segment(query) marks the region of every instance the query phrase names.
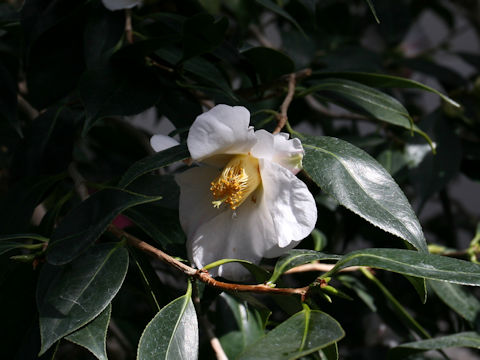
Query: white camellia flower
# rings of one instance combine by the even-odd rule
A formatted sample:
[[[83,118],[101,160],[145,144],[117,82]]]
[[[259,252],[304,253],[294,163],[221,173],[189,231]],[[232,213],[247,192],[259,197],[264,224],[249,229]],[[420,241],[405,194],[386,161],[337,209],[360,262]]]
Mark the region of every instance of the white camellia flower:
[[[124,9],[129,9],[142,4],[142,0],[102,0],[102,2],[106,8],[112,11]]]
[[[274,135],[264,130],[255,131],[249,126],[250,114],[246,108],[238,106],[217,105],[209,111],[198,116],[189,131],[187,145],[193,160],[201,164],[176,176],[176,180],[180,187],[180,221],[188,239],[187,247],[190,259],[199,268],[218,260],[226,258],[244,259],[257,263],[264,257],[278,257],[311,233],[316,223],[317,211],[313,197],[304,183],[294,175],[301,169],[303,150],[300,139],[290,139],[288,134],[282,133]],[[238,280],[248,273],[239,263],[228,263],[212,270],[210,274]],[[151,143],[164,142],[159,137]]]

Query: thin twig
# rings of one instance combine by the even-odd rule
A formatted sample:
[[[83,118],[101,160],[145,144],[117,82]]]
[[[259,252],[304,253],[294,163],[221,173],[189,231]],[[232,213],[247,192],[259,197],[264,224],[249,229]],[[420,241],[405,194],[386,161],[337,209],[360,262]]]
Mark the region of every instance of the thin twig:
[[[134,40],[133,39],[132,17],[131,13],[131,9],[125,9],[125,31],[126,39],[129,44],[133,44]]]
[[[286,123],[288,119],[287,112],[290,105],[292,101],[295,92],[296,78],[294,73],[289,75],[288,85],[288,89],[287,94],[280,108],[280,112],[277,116],[278,124],[272,134],[277,134],[282,130]]]
[[[327,272],[331,270],[332,270],[335,265],[333,264],[315,263],[311,263],[313,264],[308,264],[300,265],[289,270],[284,273],[287,274],[307,272]],[[353,267],[349,267],[339,270],[339,272],[350,272],[357,271],[362,267],[358,266],[351,266]]]
[[[177,260],[169,255],[128,233],[112,224],[109,227],[109,231],[120,239],[126,239],[129,244],[143,251],[152,255],[171,266],[181,271],[185,274],[201,281],[210,286],[227,291],[238,292],[268,293],[272,294],[289,295],[295,294],[301,296],[302,300],[304,300],[310,288],[309,286],[298,288],[274,288],[263,284],[251,285],[228,283],[216,280],[205,270],[197,270]]]

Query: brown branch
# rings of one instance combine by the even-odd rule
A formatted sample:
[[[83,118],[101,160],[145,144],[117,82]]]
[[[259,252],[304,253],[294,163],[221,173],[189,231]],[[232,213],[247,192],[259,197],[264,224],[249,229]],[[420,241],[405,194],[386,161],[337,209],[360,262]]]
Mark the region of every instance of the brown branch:
[[[327,272],[331,270],[335,265],[333,264],[315,263],[311,263],[313,264],[308,264],[300,265],[289,270],[284,273],[287,274],[307,272]],[[353,267],[349,267],[339,270],[339,272],[348,272],[357,271],[362,267],[358,266],[351,266]]]
[[[157,258],[187,275],[197,279],[210,286],[227,291],[238,292],[268,293],[271,294],[290,295],[295,294],[301,296],[302,300],[304,300],[310,288],[309,286],[298,288],[273,288],[264,284],[250,285],[230,283],[215,280],[206,270],[197,270],[177,260],[171,256],[156,248],[128,233],[112,224],[107,229],[113,234],[120,239],[126,239],[129,245],[133,246]]]
[[[288,89],[287,94],[280,108],[280,112],[277,116],[278,124],[272,134],[276,134],[280,132],[285,125],[288,119],[287,112],[290,105],[293,99],[295,91],[296,79],[295,74],[291,73],[289,76],[288,85]]]
[[[125,9],[125,33],[127,41],[129,44],[133,44],[134,40],[133,39],[133,33],[132,20],[131,9]]]

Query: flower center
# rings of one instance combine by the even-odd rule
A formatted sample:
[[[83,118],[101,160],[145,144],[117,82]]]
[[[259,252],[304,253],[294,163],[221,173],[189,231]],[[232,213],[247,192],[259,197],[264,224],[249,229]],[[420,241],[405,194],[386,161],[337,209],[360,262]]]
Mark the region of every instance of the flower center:
[[[215,200],[212,203],[214,207],[219,208],[222,203],[226,203],[230,205],[231,209],[234,210],[243,203],[248,196],[261,184],[261,180],[258,159],[249,154],[247,155],[238,155],[233,157],[227,164],[220,175],[212,182],[210,189]]]

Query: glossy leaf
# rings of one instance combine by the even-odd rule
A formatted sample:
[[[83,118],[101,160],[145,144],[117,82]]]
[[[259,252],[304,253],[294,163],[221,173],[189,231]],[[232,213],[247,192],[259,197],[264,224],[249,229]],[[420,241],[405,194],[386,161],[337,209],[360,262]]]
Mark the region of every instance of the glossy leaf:
[[[470,292],[458,285],[450,283],[438,281],[429,281],[428,283],[440,299],[448,306],[461,316],[473,324],[480,322],[480,301]]]
[[[300,136],[306,153],[303,160],[304,169],[307,173],[323,191],[334,197],[339,203],[376,226],[407,241],[420,251],[427,252],[426,242],[420,225],[406,197],[387,171],[382,167],[372,157],[362,150],[342,140],[330,137],[318,137]]]
[[[100,314],[111,301],[121,287],[128,268],[128,253],[126,249],[115,244],[101,244],[93,247],[88,251],[66,266],[57,266],[46,264],[42,267],[39,279],[36,296],[39,313],[41,338],[41,353],[45,352],[58,340],[85,325]]]
[[[369,249],[354,251],[345,255],[335,266],[332,270],[321,276],[325,278],[336,273],[341,269],[352,266],[366,266],[426,279],[438,280],[473,286],[480,286],[480,265],[466,261],[432,254],[419,252],[411,250],[382,248],[371,248]]]
[[[278,360],[297,359],[303,356],[326,347],[343,338],[344,334],[343,330],[336,320],[324,313],[316,310],[305,309],[289,318],[267,334],[267,335],[248,348],[239,356],[238,360],[245,360],[249,359],[262,360]]]
[[[185,144],[181,144],[154,154],[138,161],[131,166],[125,173],[119,181],[118,186],[124,188],[134,180],[140,176],[151,171],[167,166],[175,162],[187,159],[190,155],[187,147]]]
[[[462,332],[453,335],[449,335],[432,339],[425,340],[414,342],[406,343],[391,349],[388,355],[389,360],[398,360],[407,358],[409,356],[414,354],[431,350],[435,350],[444,349],[452,347],[465,347],[480,348],[480,335],[475,332]]]
[[[360,72],[325,72],[314,72],[312,75],[313,78],[340,78],[358,82],[371,87],[388,88],[407,88],[418,89],[433,93],[439,96],[443,100],[456,107],[461,107],[458,103],[446,95],[435,89],[414,80],[390,75],[374,73]]]
[[[419,128],[415,125],[406,108],[396,99],[378,90],[356,82],[348,80],[331,78],[318,81],[313,86],[302,92],[297,96],[304,96],[312,93],[316,93],[329,100],[354,109],[360,109],[367,114],[379,120],[414,131],[420,134],[431,144],[429,137]]]
[[[47,250],[47,261],[52,264],[57,265],[65,264],[71,261],[86,249],[101,236],[108,226],[119,213],[133,206],[159,200],[161,197],[150,197],[117,189],[104,189],[94,194],[80,204],[64,217],[62,221],[55,230],[53,234]]]
[[[191,298],[191,285],[185,295],[178,298],[167,305],[154,317],[146,327],[139,341],[137,357],[138,360],[185,359],[190,359],[195,360],[198,356],[198,348],[199,344],[197,319],[194,307]]]
[[[301,265],[314,261],[327,260],[339,260],[341,257],[337,255],[327,254],[311,250],[298,249],[289,250],[286,254],[279,258],[276,264],[272,275],[268,282],[275,283],[280,276],[284,273],[290,269],[295,267]]]
[[[72,342],[84,347],[94,354],[99,360],[107,360],[106,345],[106,341],[107,331],[111,315],[111,304],[109,304],[95,319],[83,327],[67,336],[66,339]]]

